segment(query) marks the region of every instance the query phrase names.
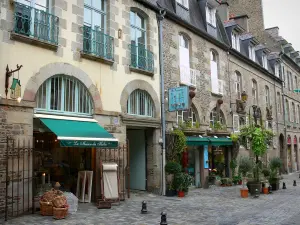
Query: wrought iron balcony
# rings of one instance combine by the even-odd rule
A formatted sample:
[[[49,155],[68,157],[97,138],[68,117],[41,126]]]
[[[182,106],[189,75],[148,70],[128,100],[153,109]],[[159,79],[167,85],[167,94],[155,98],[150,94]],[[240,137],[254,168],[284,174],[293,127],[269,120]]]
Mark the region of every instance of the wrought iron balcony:
[[[56,45],[58,44],[58,28],[59,18],[56,16],[49,13],[48,12],[31,7],[18,2],[14,2],[14,9],[15,7],[14,16],[14,33],[34,38],[46,42]]]
[[[106,34],[99,30],[95,30],[90,27],[84,25],[83,30],[83,52],[87,54],[89,54],[106,59],[111,60],[115,59],[114,58],[114,38]]]
[[[185,85],[190,86],[196,87],[197,85],[197,80],[200,76],[200,71],[183,66],[180,66],[180,82]]]
[[[153,53],[145,48],[145,45],[141,44],[137,45],[139,46],[133,45],[129,45],[129,47],[131,51],[131,67],[153,73],[154,71],[154,62]]]

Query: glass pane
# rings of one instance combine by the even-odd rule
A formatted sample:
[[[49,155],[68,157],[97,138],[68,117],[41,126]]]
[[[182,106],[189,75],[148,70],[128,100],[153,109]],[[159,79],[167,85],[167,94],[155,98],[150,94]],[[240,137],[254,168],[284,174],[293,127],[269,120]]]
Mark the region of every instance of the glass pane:
[[[35,4],[45,8],[47,8],[47,0],[35,0]]]
[[[92,21],[91,17],[92,19],[92,13],[90,9],[84,8],[84,23],[89,24],[87,25],[91,25]]]
[[[101,14],[94,11],[92,14],[93,19],[92,19],[94,27],[93,29],[95,29],[95,27],[100,27],[102,31],[103,27],[101,27],[101,18],[102,20]]]
[[[135,28],[131,28],[131,36],[130,34],[131,38],[131,44],[136,45],[136,39],[135,32]]]
[[[141,44],[146,45],[146,37],[145,32],[143,32],[139,30],[136,31],[137,39],[138,43]]]
[[[91,7],[92,3],[92,0],[84,0],[84,4],[90,5]]]
[[[52,110],[61,110],[61,79],[58,77],[56,77],[51,79],[51,91],[50,108]]]
[[[135,13],[134,12],[130,12],[130,23],[131,25],[135,25]]]
[[[93,3],[93,7],[99,10],[104,11],[104,1],[100,0],[94,0]]]
[[[142,22],[143,18],[141,17],[139,17],[141,16],[137,14],[135,20],[136,18],[135,22],[135,26],[141,28],[142,28]]]

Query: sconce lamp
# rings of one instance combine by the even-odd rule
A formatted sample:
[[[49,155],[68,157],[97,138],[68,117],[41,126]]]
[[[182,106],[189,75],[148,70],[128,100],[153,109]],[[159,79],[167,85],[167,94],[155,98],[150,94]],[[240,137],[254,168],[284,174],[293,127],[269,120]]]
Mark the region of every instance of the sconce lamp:
[[[243,100],[244,102],[247,101],[248,97],[248,96],[244,90],[241,95],[242,102]]]

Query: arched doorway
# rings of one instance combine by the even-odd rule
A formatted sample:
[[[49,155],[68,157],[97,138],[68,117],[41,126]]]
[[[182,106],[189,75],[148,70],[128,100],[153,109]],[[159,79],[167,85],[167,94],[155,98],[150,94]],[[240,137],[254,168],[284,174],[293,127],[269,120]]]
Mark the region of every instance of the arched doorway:
[[[283,167],[281,169],[281,173],[285,173],[287,169],[286,164],[285,154],[284,149],[284,138],[283,134],[280,134],[279,139],[280,156],[280,157],[283,162]]]
[[[292,153],[291,149],[292,145],[291,137],[292,136],[288,135],[287,140],[287,153],[288,169],[288,173],[292,173]]]

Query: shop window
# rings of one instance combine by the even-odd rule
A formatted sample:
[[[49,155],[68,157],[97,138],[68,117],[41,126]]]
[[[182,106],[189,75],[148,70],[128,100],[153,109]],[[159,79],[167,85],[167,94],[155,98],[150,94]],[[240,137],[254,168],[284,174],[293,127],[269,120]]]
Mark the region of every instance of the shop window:
[[[134,91],[130,94],[130,95],[127,102],[127,110],[128,114],[132,115],[145,116],[150,117],[154,117],[154,104],[152,99],[150,95],[145,91],[138,89]]]
[[[74,78],[67,76],[55,76],[50,78],[40,86],[36,96],[37,107],[36,110],[40,112],[44,111],[62,114],[76,114],[91,115],[93,110],[93,102],[89,92],[85,86],[78,80]]]

